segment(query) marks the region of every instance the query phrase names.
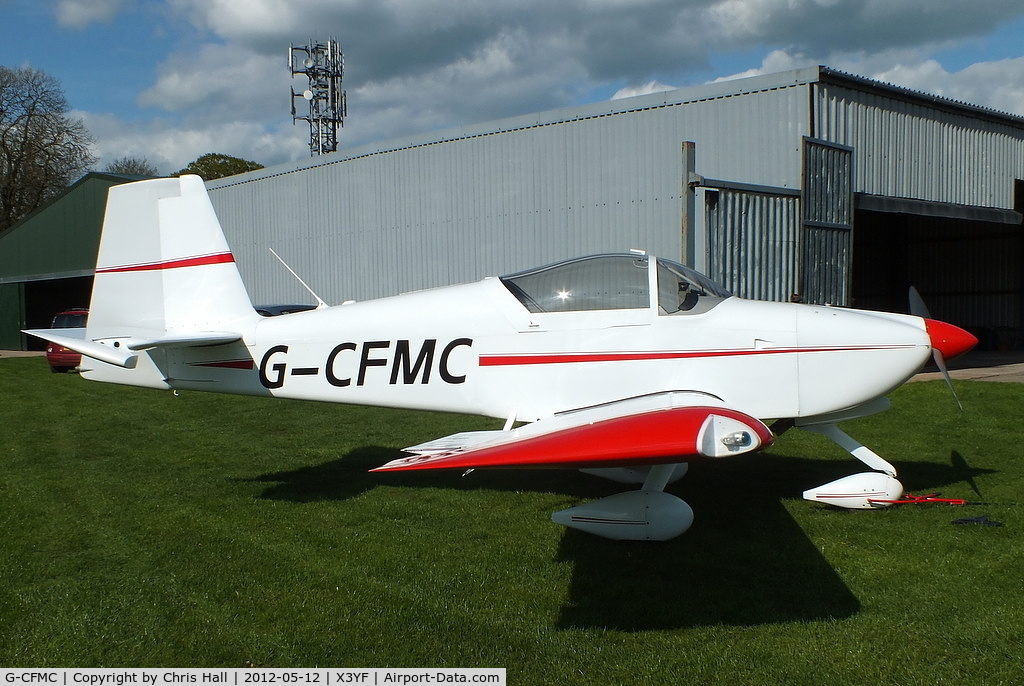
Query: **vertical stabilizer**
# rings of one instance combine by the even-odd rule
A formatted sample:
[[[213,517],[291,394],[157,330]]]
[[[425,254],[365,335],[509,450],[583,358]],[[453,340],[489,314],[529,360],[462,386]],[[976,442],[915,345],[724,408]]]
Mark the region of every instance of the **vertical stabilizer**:
[[[240,330],[244,323],[256,317],[201,178],[189,175],[178,178],[153,179],[110,188],[97,263],[87,334],[88,339],[121,338],[159,338],[182,333]]]

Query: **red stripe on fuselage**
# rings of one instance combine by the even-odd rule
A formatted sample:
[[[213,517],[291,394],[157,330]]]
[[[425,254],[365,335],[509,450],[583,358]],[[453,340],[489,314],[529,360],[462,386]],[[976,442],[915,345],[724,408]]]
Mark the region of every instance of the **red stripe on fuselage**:
[[[870,351],[902,349],[915,347],[904,345],[886,345],[882,346],[790,348],[689,351],[606,352],[533,354],[481,355],[478,362],[480,367],[495,366],[535,365],[579,363],[687,359],[783,354],[806,353]]]
[[[255,362],[251,359],[242,359],[238,360],[213,361],[207,362],[196,362],[188,363],[192,366],[202,367],[223,368],[250,370],[255,368]]]
[[[229,252],[149,263],[99,268],[95,272],[99,274],[147,271],[153,271],[228,263],[234,263],[233,255]]]

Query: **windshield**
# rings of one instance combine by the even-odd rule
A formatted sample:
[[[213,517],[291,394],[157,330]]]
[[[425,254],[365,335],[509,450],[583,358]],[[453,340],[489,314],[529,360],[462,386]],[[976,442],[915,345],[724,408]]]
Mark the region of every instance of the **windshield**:
[[[86,326],[88,312],[84,312],[66,313],[62,313],[55,316],[52,326],[52,328],[83,328]]]
[[[722,300],[731,296],[727,290],[702,274],[680,264],[668,260],[658,259],[658,296],[659,312],[663,314],[674,314],[684,312],[705,312]]]
[[[617,255],[601,255],[576,259],[502,277],[500,281],[533,313],[646,308],[651,307],[648,283],[648,257],[640,254]]]

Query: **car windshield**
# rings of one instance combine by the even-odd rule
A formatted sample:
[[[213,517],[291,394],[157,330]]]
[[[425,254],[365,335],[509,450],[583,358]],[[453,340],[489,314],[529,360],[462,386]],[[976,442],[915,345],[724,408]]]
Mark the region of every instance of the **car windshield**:
[[[651,307],[648,280],[648,256],[639,254],[621,254],[584,257],[502,277],[501,281],[529,311],[535,313],[646,308]]]
[[[55,316],[53,323],[52,328],[82,328],[86,327],[88,312],[75,312],[73,313],[62,313]]]

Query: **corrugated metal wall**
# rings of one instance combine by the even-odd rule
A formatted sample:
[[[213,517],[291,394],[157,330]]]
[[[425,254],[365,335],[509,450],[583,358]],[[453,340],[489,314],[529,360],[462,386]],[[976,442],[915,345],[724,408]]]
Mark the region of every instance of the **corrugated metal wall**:
[[[849,303],[853,193],[1012,209],[1013,178],[1024,178],[1024,128],[997,116],[973,116],[972,111],[815,68],[515,118],[363,147],[210,184],[211,196],[255,302],[309,301],[308,296],[266,249],[275,248],[328,302],[374,297],[504,273],[581,254],[639,248],[676,259],[684,257],[683,214],[689,192],[680,145],[695,141],[697,174],[727,181],[713,208],[704,202],[695,213],[697,264],[741,294],[782,301],[799,292],[809,302]],[[780,193],[749,192],[740,186],[775,187]],[[812,155],[805,160],[805,138],[814,139]],[[788,194],[802,191],[803,201]]]
[[[852,187],[852,150],[805,137],[803,185],[802,192],[783,192],[779,189],[724,186],[724,182],[706,181],[704,213],[708,245],[707,273],[737,295],[756,299],[786,301],[798,296],[804,302],[848,305],[852,246],[853,198]]]
[[[800,291],[800,238],[801,225],[800,198],[798,194],[776,194],[724,188],[705,191],[705,211],[708,239],[708,275],[734,293],[746,298],[780,301],[786,301]]]
[[[803,223],[803,253],[801,295],[804,302],[845,306],[850,304],[850,271],[852,263],[853,199],[852,149],[806,138],[804,144]]]
[[[845,87],[827,82],[815,86],[815,137],[856,149],[855,191],[877,195],[917,199],[956,204],[1013,209],[1013,178],[1024,179],[1024,127],[941,107],[941,102],[931,107],[918,100],[894,97],[885,93]]]
[[[290,169],[278,168],[210,184],[212,198],[255,302],[309,299],[266,249],[272,246],[328,302],[374,297],[499,274],[583,254],[639,248],[678,260],[682,255],[682,211],[685,183],[681,147],[684,141],[697,139],[696,160],[700,173],[798,188],[801,161],[792,154],[793,140],[806,133],[808,97],[805,83],[735,95],[731,87],[715,86],[723,95],[677,102],[691,91],[680,91],[515,119],[408,140],[389,149],[364,148],[328,156]]]

